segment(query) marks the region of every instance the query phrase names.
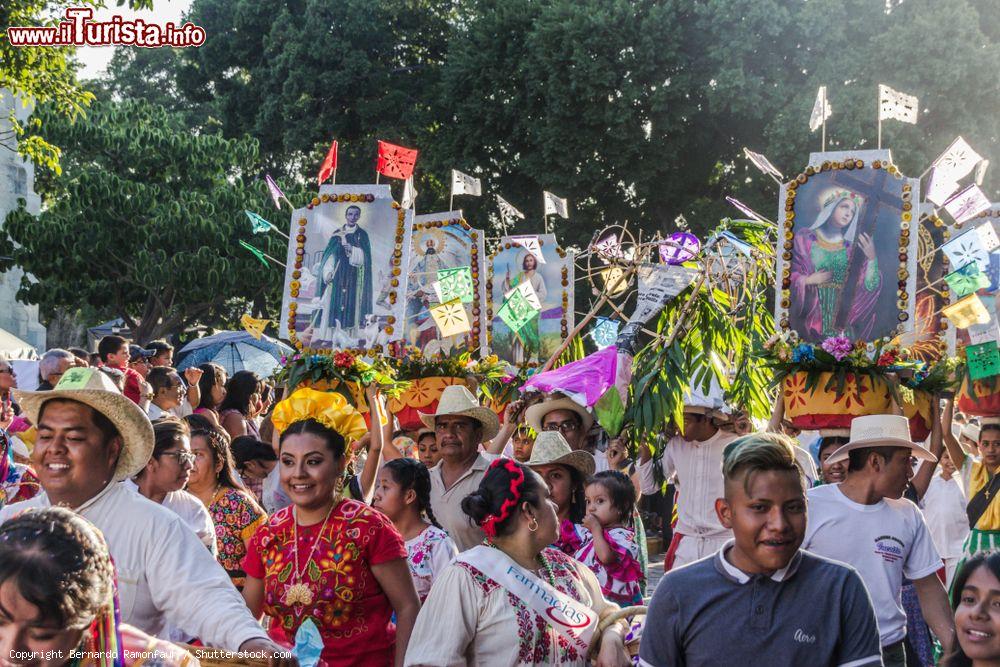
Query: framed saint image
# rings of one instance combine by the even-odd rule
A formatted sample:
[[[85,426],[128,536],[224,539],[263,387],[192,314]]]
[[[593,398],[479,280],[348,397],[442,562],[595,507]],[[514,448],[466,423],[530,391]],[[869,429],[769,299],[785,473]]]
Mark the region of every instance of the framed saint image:
[[[845,336],[854,341],[872,341],[912,330],[917,272],[917,249],[916,216],[920,181],[903,177],[891,160],[889,150],[811,154],[808,168],[781,188],[776,273],[780,290],[776,305],[776,321],[780,330],[795,330],[806,342],[819,343],[831,336]]]
[[[404,332],[406,341],[429,355],[439,353],[447,355],[462,350],[474,351],[485,344],[485,324],[484,235],[482,231],[472,228],[459,211],[455,211],[416,215],[413,222],[411,264],[407,289]],[[438,271],[468,267],[472,286],[471,298],[462,301],[472,330],[464,334],[458,334],[442,338],[429,309],[441,303],[434,285],[439,279]]]
[[[328,185],[303,209],[296,210],[292,216],[282,309],[282,329],[297,348],[320,353],[344,349],[369,352],[400,336],[396,332],[402,319],[410,255],[404,248],[409,248],[412,211],[404,211],[392,200],[389,185]]]
[[[544,262],[539,262],[533,254],[507,237],[503,238],[499,246],[489,257],[487,288],[487,331],[491,351],[499,357],[517,366],[544,363],[555,351],[574,326],[574,267],[572,254],[559,247],[553,234],[542,234],[537,237]],[[528,284],[542,309],[518,330],[513,331],[499,313],[506,300],[523,284]]]

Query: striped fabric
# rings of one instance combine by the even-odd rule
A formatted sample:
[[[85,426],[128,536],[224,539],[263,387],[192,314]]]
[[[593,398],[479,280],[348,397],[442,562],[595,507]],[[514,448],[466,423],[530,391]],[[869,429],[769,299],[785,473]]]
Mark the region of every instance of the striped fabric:
[[[963,546],[963,556],[957,565],[955,570],[956,574],[960,572],[966,561],[973,556],[979,553],[1000,550],[1000,531],[989,531],[976,529],[972,529]],[[953,584],[956,577],[953,578]]]

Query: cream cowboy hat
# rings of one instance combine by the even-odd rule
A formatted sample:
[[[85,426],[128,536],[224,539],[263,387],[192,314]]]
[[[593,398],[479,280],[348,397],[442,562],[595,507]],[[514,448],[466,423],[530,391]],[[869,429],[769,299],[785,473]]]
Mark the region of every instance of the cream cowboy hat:
[[[556,410],[566,410],[571,411],[578,415],[582,421],[583,431],[587,433],[593,424],[594,419],[587,409],[570,399],[563,396],[553,396],[546,399],[527,408],[524,415],[525,422],[535,431],[540,434],[543,432],[542,423],[545,415]]]
[[[458,416],[464,416],[478,421],[482,427],[482,441],[488,441],[495,437],[500,429],[499,419],[493,411],[480,405],[478,401],[464,385],[451,385],[444,388],[435,413],[418,413],[421,420],[428,428],[434,429],[436,417],[453,415]]]
[[[912,442],[909,429],[909,423],[906,417],[897,415],[871,415],[855,417],[851,422],[850,441],[835,451],[827,460],[830,464],[849,459],[849,451],[871,447],[897,447],[911,449],[913,457],[936,463],[937,457],[920,445]]]
[[[133,476],[144,468],[152,455],[154,444],[154,434],[151,422],[139,406],[121,393],[107,375],[93,368],[76,367],[67,370],[53,389],[48,391],[24,391],[14,390],[16,398],[30,421],[37,426],[42,406],[48,401],[56,399],[65,399],[85,404],[109,419],[121,435],[123,444],[116,466],[112,482],[120,481]]]
[[[531,455],[526,465],[533,468],[557,464],[572,467],[581,473],[585,479],[593,475],[596,469],[596,463],[594,457],[588,452],[580,450],[573,451],[563,436],[558,431],[540,431],[535,440]]]

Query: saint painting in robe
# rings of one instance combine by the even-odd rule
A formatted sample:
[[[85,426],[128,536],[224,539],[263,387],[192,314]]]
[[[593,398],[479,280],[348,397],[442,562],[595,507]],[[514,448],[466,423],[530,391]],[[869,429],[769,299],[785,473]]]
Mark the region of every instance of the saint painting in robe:
[[[876,249],[870,235],[865,233],[859,234],[857,229],[863,204],[861,196],[847,190],[838,189],[822,194],[820,200],[820,212],[808,230],[796,231],[792,253],[789,319],[792,327],[807,342],[820,342],[830,336],[844,335],[856,341],[869,341],[875,323],[876,308],[882,288],[882,276],[878,264]],[[852,254],[861,252],[863,258],[855,275],[848,275]],[[836,320],[843,300],[849,293],[851,302],[847,305],[847,316],[840,324]],[[844,292],[847,285],[853,285],[853,292]]]
[[[534,317],[518,332],[513,332],[514,339],[511,347],[512,361],[516,364],[522,364],[529,361],[537,361],[541,350],[540,327],[540,321],[541,313]],[[547,289],[542,275],[537,271],[538,265],[536,257],[529,252],[523,252],[521,263],[521,271],[512,277],[508,268],[503,284],[504,291],[508,292],[524,282],[529,282],[540,302],[544,304],[547,298]]]
[[[333,233],[314,271],[318,284],[319,306],[313,313],[311,326],[317,330],[314,339],[319,340],[331,340],[330,329],[354,329],[365,326],[368,316],[373,313],[373,287],[371,249],[368,233],[358,225],[361,214],[360,206],[352,205],[345,210],[345,224]]]

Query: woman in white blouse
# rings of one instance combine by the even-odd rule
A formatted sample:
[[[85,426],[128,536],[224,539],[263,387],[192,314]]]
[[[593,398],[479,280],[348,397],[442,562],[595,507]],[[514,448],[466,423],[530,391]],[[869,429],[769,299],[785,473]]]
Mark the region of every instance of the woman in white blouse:
[[[621,624],[613,624],[598,638],[595,631],[600,619],[619,608],[605,599],[594,573],[551,546],[558,534],[558,519],[546,485],[539,475],[527,467],[509,459],[498,459],[490,465],[477,491],[462,500],[462,510],[487,533],[487,543],[464,552],[438,577],[416,621],[404,664],[416,666],[474,665],[496,667],[545,664],[588,666],[587,652],[590,644],[601,641],[594,664],[603,667],[623,667],[631,664],[623,645]]]

